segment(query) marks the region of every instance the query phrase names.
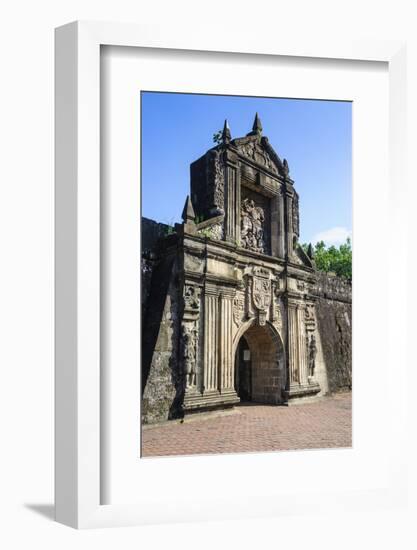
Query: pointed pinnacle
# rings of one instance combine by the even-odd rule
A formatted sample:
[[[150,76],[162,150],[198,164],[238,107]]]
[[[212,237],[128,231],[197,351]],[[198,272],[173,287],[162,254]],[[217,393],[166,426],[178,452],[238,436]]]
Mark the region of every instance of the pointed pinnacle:
[[[258,113],[256,113],[253,125],[252,130],[254,133],[262,134],[262,126]]]
[[[187,196],[182,214],[182,220],[186,223],[195,223],[195,215],[191,200],[189,195],[187,195]]]
[[[289,174],[289,166],[287,161],[284,157],[283,162],[283,169],[284,175],[286,178]]]
[[[224,125],[222,133],[222,139],[223,143],[229,143],[231,139],[231,133],[229,125],[227,119],[225,119]]]
[[[309,257],[309,258],[313,260],[314,258],[314,251],[311,243],[310,243],[307,249],[307,254]]]

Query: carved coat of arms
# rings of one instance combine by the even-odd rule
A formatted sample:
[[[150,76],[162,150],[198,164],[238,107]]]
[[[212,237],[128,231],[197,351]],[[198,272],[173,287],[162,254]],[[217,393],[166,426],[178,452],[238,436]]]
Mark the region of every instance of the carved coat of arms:
[[[233,305],[233,319],[236,325],[240,324],[244,318],[245,314],[245,302],[244,295],[240,294],[239,294],[234,298]]]
[[[270,305],[271,301],[271,280],[264,278],[254,277],[253,280],[252,295],[254,304],[258,309],[263,311],[268,309]]]

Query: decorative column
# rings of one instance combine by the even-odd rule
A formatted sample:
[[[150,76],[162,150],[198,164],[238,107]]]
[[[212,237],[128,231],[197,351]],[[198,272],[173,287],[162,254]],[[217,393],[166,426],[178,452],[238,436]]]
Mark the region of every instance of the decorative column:
[[[297,303],[288,302],[288,358],[289,370],[290,392],[292,385],[300,383],[299,362],[298,330],[298,320]]]
[[[284,202],[281,189],[277,194],[271,198],[271,252],[273,256],[285,259],[285,235]]]
[[[218,343],[218,295],[215,288],[206,287],[204,307],[204,379],[203,377],[204,392],[210,392],[217,391],[218,385],[218,355],[217,351]]]
[[[299,373],[300,377],[300,382],[303,386],[308,384],[308,373],[307,350],[306,333],[304,319],[305,313],[305,309],[303,306],[299,305],[297,309],[298,340]]]
[[[233,301],[233,295],[231,291],[226,293],[222,293],[220,297],[220,313],[219,336],[219,353],[220,389],[221,393],[230,392],[230,391],[234,392],[234,362],[232,354]]]
[[[229,149],[225,153],[225,227],[225,239],[234,243],[240,236],[240,190],[238,185],[237,170],[237,155]]]
[[[204,410],[219,407],[233,405],[240,401],[234,388],[234,359],[232,355],[233,301],[235,290],[226,288],[224,295],[216,282],[205,284],[203,300],[204,305],[202,329],[202,372],[198,388],[186,387],[185,392],[183,406],[185,413],[194,410]],[[189,377],[192,384],[195,378]],[[185,332],[183,337],[188,338]]]
[[[287,188],[285,193],[286,197],[286,243],[287,257],[290,259],[293,255],[293,220],[292,216],[293,212],[293,194],[292,190]]]
[[[285,258],[285,219],[284,200],[283,193],[281,189],[277,197],[278,205],[278,257]]]

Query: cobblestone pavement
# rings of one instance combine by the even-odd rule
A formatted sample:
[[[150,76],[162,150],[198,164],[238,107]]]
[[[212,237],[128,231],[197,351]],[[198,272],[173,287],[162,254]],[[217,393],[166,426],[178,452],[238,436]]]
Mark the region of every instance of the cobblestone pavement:
[[[344,393],[286,407],[251,404],[243,404],[227,412],[215,412],[192,416],[182,422],[178,421],[167,422],[157,425],[148,425],[142,430],[143,442],[143,457],[158,456],[270,451],[343,447],[350,447],[352,443],[351,416],[351,393]]]

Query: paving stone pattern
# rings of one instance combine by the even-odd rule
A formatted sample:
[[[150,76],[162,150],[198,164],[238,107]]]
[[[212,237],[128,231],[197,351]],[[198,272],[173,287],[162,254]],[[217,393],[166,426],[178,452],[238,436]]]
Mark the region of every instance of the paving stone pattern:
[[[148,426],[142,431],[143,439],[143,457],[221,453],[253,452],[348,447],[352,446],[351,409],[351,393],[342,393],[328,397],[287,407],[251,404],[241,405],[228,413],[219,414],[213,413],[187,419],[183,422],[167,422],[158,425]]]

